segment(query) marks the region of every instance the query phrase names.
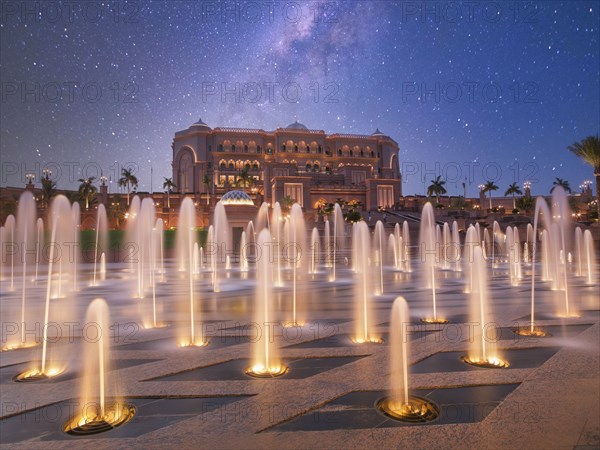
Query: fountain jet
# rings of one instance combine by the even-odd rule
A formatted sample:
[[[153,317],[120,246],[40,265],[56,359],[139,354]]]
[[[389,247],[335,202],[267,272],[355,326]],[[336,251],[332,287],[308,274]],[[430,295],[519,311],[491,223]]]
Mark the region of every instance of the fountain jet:
[[[255,298],[256,303],[255,312],[255,320],[257,324],[264,324],[264,332],[262,332],[260,338],[255,341],[254,350],[254,355],[252,366],[246,369],[245,373],[252,377],[263,378],[270,378],[283,375],[288,371],[288,367],[282,364],[273,343],[275,338],[273,325],[274,319],[274,308],[272,288],[273,280],[273,268],[269,257],[262,257],[257,260],[256,267],[256,275],[257,279],[256,283]],[[263,229],[258,235],[257,244],[260,249],[268,249],[271,239],[270,233],[267,229]]]
[[[412,423],[421,423],[436,419],[440,412],[439,406],[429,399],[409,394],[408,369],[409,348],[408,327],[410,323],[410,318],[406,300],[402,297],[397,297],[393,303],[391,315],[390,358],[390,386],[388,396],[377,401],[376,408],[385,415],[395,420]]]
[[[64,424],[63,428],[64,432],[74,435],[88,435],[108,431],[122,425],[130,420],[136,412],[135,407],[124,402],[119,396],[115,384],[110,382],[108,375],[110,368],[110,346],[108,337],[110,324],[108,307],[104,299],[96,298],[88,307],[85,324],[94,324],[98,338],[93,340],[84,339],[84,348],[82,352],[84,356],[84,372],[81,381],[81,408],[78,408],[78,413]]]

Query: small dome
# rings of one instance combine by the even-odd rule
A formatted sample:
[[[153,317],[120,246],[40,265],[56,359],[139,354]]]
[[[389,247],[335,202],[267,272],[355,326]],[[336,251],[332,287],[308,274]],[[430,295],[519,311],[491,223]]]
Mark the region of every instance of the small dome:
[[[210,128],[207,124],[203,122],[201,118],[199,120],[192,125],[195,126]]]
[[[234,190],[228,192],[223,195],[220,201],[223,205],[250,205],[254,206],[254,203],[248,194],[242,191],[238,190]]]
[[[297,121],[295,121],[295,122],[287,126],[286,129],[306,130],[308,130],[308,129],[304,124],[300,123]]]
[[[371,134],[373,135],[371,136],[385,136],[385,134],[383,133],[377,128],[375,132]]]

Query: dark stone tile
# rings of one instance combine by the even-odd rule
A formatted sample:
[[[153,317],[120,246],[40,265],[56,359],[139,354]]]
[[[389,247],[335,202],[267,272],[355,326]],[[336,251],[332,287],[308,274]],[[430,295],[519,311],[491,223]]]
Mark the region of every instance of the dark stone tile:
[[[237,380],[251,380],[253,378],[245,374],[245,370],[251,365],[251,361],[247,359],[236,359],[213,365],[201,367],[177,373],[153,378],[145,381],[214,381]],[[284,360],[283,363],[289,367],[289,371],[284,375],[276,378],[279,379],[303,379],[345,365],[363,358],[365,356],[346,356],[344,357],[300,358],[292,360]]]
[[[458,371],[477,370],[510,370],[510,368],[534,368],[540,366],[560,350],[560,347],[535,347],[537,348],[517,349],[509,349],[501,350],[502,357],[510,363],[509,369],[495,369],[479,368],[462,362],[459,358],[467,353],[465,352],[440,352],[430,356],[418,362],[411,366],[410,371],[415,373],[454,372]]]
[[[25,362],[23,363],[8,366],[0,367],[0,384],[14,383],[13,377],[28,369],[37,366],[32,362]],[[112,361],[109,370],[116,370],[161,361],[161,359],[116,359]],[[80,376],[79,372],[67,368],[66,372],[54,378],[46,380],[31,382],[32,383],[54,383],[66,381],[74,379]]]
[[[547,326],[543,325],[535,328],[539,328],[555,337],[572,337],[578,335],[593,325],[591,324],[575,324],[573,325],[551,325]],[[496,332],[498,340],[508,340],[526,342],[540,342],[548,338],[545,337],[532,337],[522,336],[513,332],[519,327],[528,328],[529,324],[528,322],[523,322],[521,323],[516,323],[514,327],[506,327],[498,328]]]
[[[79,439],[96,439],[136,437],[186,419],[213,411],[225,405],[230,404],[248,397],[249,396],[222,396],[220,397],[162,398],[129,398],[125,400],[136,407],[136,414],[129,422],[119,427],[103,433],[85,436],[72,436],[63,432],[63,426],[81,406],[77,400],[69,400],[45,406],[0,420],[0,432],[3,444],[8,444],[22,442],[30,440],[35,441],[62,440],[75,442]]]
[[[567,321],[572,319],[566,318],[562,318],[555,313],[543,312],[535,312],[535,320],[550,320],[563,319]],[[584,311],[579,311],[580,317],[593,318],[598,318],[600,315],[600,310],[582,310]],[[521,322],[530,323],[531,314],[529,314],[513,320],[513,322]]]
[[[416,395],[427,398],[435,402],[440,407],[440,416],[433,421],[417,424],[406,423],[394,420],[382,414],[375,407],[377,400],[387,395],[386,391],[372,391],[352,392],[335,399],[321,407],[265,430],[266,432],[297,431],[316,431],[342,429],[362,429],[413,426],[422,426],[479,422],[486,418],[519,384],[503,384],[499,385],[471,386],[455,388],[418,389],[411,391],[411,395]]]
[[[359,347],[361,348],[372,345],[382,345],[370,343],[364,344],[357,344],[352,342],[351,335],[347,334],[339,334],[320,339],[289,345],[283,348],[326,348],[349,347]],[[433,329],[425,330],[417,329],[417,330],[409,333],[409,339],[412,341],[428,336],[439,331]],[[383,345],[387,345],[389,341],[389,333],[375,333],[384,340]]]
[[[116,347],[117,350],[125,350],[129,351],[133,350],[142,351],[167,351],[177,349],[177,338],[173,337],[167,337],[169,338],[164,338],[128,344],[126,344]],[[221,336],[214,335],[210,336],[206,335],[203,337],[210,342],[207,347],[198,347],[198,349],[207,348],[218,348],[241,344],[250,342],[254,342],[251,337],[243,335],[230,336],[220,335]]]

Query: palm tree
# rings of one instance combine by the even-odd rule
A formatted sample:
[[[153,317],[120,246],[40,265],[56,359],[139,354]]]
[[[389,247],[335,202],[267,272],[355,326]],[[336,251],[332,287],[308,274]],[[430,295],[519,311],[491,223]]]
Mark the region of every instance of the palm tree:
[[[492,209],[492,192],[500,188],[492,181],[487,181],[484,185],[482,192],[485,193],[489,192],[489,208]]]
[[[50,204],[51,199],[55,196],[57,192],[56,187],[56,182],[52,180],[47,176],[41,179],[42,189],[42,203],[43,207],[48,208]]]
[[[245,193],[246,187],[247,187],[251,186],[254,181],[254,179],[249,173],[249,168],[245,167],[238,175],[236,183],[238,187],[242,187]]]
[[[571,193],[572,191],[570,187],[569,181],[557,177],[553,182],[553,186],[550,190],[551,194],[553,192],[555,188],[559,186],[561,187],[567,192]]]
[[[77,180],[80,184],[78,191],[79,199],[85,202],[85,209],[88,210],[90,202],[92,202],[95,195],[96,195],[97,189],[93,184],[95,177],[91,177],[87,178],[81,178]]]
[[[163,189],[166,189],[167,197],[167,207],[170,208],[170,193],[172,192],[172,188],[176,187],[177,186],[173,183],[172,178],[162,177],[164,178]]]
[[[110,221],[114,223],[117,229],[119,229],[123,220],[125,219],[126,209],[122,206],[121,202],[121,198],[118,194],[113,197],[113,201],[108,207],[107,214]]]
[[[591,135],[581,141],[582,142],[577,142],[568,147],[568,149],[580,158],[593,167],[596,184],[596,199],[599,217],[600,217],[600,140],[598,135],[595,136]]]
[[[427,189],[427,196],[430,197],[434,193],[436,197],[436,203],[439,203],[439,194],[443,195],[447,193],[447,190],[444,188],[445,180],[441,180],[441,176],[437,176],[434,180],[431,180],[431,185]]]
[[[133,175],[132,170],[124,168],[122,170],[122,176],[119,180],[118,183],[120,187],[127,187],[127,204],[129,207],[130,201],[130,193],[132,187],[137,187],[138,183],[138,178]]]
[[[535,205],[535,201],[533,197],[529,196],[524,196],[519,198],[516,202],[516,206],[521,210],[525,211],[526,213],[534,209]]]
[[[295,199],[288,195],[286,195],[282,200],[280,204],[282,212],[284,215],[289,213],[293,205],[296,203],[296,199]]]
[[[515,195],[522,195],[522,192],[520,188],[516,182],[511,183],[507,189],[504,194],[505,196],[512,195],[513,199],[513,209],[516,209],[516,202]]]
[[[207,200],[207,206],[209,203],[210,195],[210,191],[209,187],[211,183],[211,179],[209,175],[207,174],[205,174],[203,180],[203,184],[207,185],[206,186]]]

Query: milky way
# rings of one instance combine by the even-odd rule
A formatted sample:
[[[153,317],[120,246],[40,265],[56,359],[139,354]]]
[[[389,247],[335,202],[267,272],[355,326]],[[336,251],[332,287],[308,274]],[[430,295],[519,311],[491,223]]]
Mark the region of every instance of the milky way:
[[[162,176],[171,177],[171,143],[175,131],[184,129],[201,117],[210,126],[242,127],[272,130],[298,120],[313,129],[344,133],[369,134],[378,128],[399,142],[405,194],[423,194],[425,186],[439,173],[447,180],[449,194],[462,194],[464,181],[469,195],[476,195],[478,185],[492,178],[503,192],[510,182],[533,181],[533,194],[547,194],[555,177],[566,178],[575,189],[583,180],[592,178],[592,171],[565,149],[568,145],[600,130],[599,60],[599,2],[387,2],[194,2],[190,1],[122,2],[3,2],[0,29],[1,131],[2,186],[22,186],[25,173],[51,166],[61,188],[75,187],[77,178],[103,173],[115,181],[122,166],[133,166],[140,179],[140,190],[162,190]]]

